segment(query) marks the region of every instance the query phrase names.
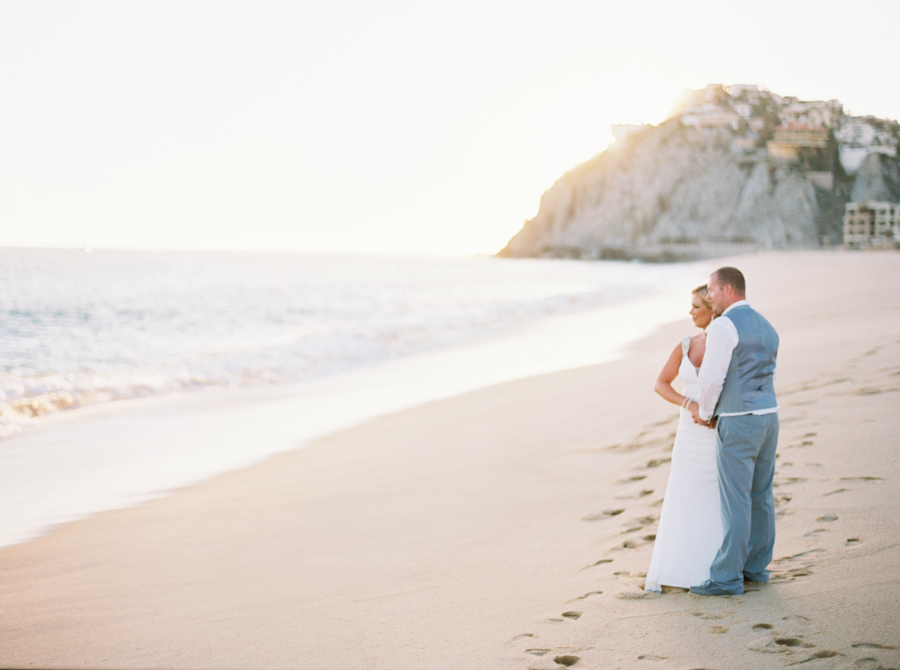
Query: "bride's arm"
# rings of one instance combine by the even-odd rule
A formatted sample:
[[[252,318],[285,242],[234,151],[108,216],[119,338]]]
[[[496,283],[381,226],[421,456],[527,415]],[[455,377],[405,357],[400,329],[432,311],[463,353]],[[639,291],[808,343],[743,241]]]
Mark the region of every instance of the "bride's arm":
[[[672,352],[658,376],[654,386],[655,392],[668,401],[677,405],[681,405],[685,400],[685,396],[679,393],[672,387],[672,383],[678,375],[678,371],[681,363],[682,353],[682,345],[679,343]]]

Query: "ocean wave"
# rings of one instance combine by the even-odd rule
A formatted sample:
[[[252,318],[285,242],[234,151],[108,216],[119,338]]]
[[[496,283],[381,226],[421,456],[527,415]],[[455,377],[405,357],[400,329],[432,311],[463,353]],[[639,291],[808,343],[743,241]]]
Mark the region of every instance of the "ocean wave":
[[[0,436],[7,436],[66,412],[99,404],[174,393],[297,381],[344,371],[467,341],[479,336],[521,326],[547,315],[578,311],[639,294],[663,282],[671,271],[626,263],[512,260],[491,258],[438,258],[124,252],[91,253],[0,249]]]

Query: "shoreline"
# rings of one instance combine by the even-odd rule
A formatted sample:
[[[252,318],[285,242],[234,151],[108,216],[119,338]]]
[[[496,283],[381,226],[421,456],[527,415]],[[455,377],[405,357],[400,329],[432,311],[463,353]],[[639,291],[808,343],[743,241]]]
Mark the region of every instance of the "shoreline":
[[[2,439],[5,466],[0,473],[0,507],[17,510],[17,516],[0,522],[0,547],[33,540],[59,525],[111,509],[123,508],[165,496],[182,487],[249,465],[376,417],[516,379],[591,365],[623,356],[623,350],[661,324],[678,317],[684,311],[675,294],[692,289],[693,279],[683,279],[680,292],[668,287],[599,307],[549,316],[523,326],[477,337],[473,340],[308,381],[238,389],[209,389],[205,391],[127,400],[61,413],[45,424]],[[620,324],[618,328],[607,328],[609,322]]]
[[[27,253],[0,249],[0,262],[17,278],[0,304],[8,313],[6,372],[0,375],[0,437],[68,415],[74,408],[163,395],[183,397],[202,390],[239,389],[272,384],[292,385],[478,340],[483,337],[515,330],[546,317],[603,307],[628,296],[648,294],[690,272],[690,266],[647,267],[626,263],[592,263],[464,257],[377,257],[288,255],[276,262],[257,254],[191,254],[187,257],[111,251],[95,257],[34,251]],[[43,296],[30,309],[33,294]],[[124,294],[114,286],[131,286]]]
[[[900,465],[896,456],[896,392],[900,392],[900,298],[882,289],[900,276],[900,254],[766,253],[734,260],[747,273],[749,299],[782,334],[778,386],[782,425],[776,493],[778,524],[773,583],[736,598],[702,598],[673,590],[658,597],[641,591],[664,487],[677,409],[652,395],[652,382],[674,343],[690,328],[687,320],[664,326],[628,348],[625,357],[605,363],[506,382],[375,418],[267,460],[181,489],[167,498],[69,523],[40,539],[0,550],[0,604],[14,616],[0,624],[0,665],[62,667],[281,667],[314,668],[479,667],[487,663],[501,668],[618,667],[780,668],[800,661],[808,668],[900,666],[897,564]]]

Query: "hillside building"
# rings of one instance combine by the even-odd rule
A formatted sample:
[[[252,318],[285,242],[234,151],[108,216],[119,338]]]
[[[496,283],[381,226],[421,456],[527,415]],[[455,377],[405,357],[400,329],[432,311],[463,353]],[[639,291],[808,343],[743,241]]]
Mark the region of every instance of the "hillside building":
[[[681,123],[685,126],[700,128],[715,128],[728,127],[736,130],[740,127],[741,117],[730,108],[710,103],[688,108],[681,116]]]
[[[783,125],[776,128],[772,140],[767,141],[767,148],[771,157],[798,161],[804,153],[820,153],[830,148],[830,134],[827,128],[807,123],[793,123]]]
[[[845,204],[845,212],[843,220],[843,236],[845,245],[860,246],[885,246],[897,243],[900,239],[900,203],[876,202],[860,203],[853,202]]]
[[[732,104],[732,107],[737,114],[744,120],[749,120],[752,116],[753,109],[751,104],[747,102],[736,102]]]
[[[788,125],[793,124],[807,124],[827,128],[833,128],[841,120],[843,113],[843,108],[840,102],[836,100],[824,101],[801,101],[794,98],[785,98],[786,104],[781,107],[779,114],[782,124]]]
[[[797,163],[805,170],[809,180],[824,189],[830,190],[834,187],[835,147],[831,133],[828,129],[822,126],[806,123],[783,124],[775,129],[772,139],[767,142],[767,153],[770,158]]]
[[[855,174],[865,157],[870,153],[880,153],[894,157],[898,156],[898,144],[900,144],[896,127],[872,117],[845,117],[834,131],[839,149],[839,158],[845,171],[851,174]]]

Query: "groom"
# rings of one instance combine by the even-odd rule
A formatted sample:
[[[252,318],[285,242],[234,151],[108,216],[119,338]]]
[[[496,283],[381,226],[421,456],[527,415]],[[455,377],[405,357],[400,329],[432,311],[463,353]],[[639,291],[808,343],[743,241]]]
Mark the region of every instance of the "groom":
[[[768,583],[769,573],[767,567],[772,558],[775,535],[774,499],[772,487],[779,425],[773,383],[779,338],[772,326],[745,299],[744,275],[734,267],[722,267],[710,276],[707,297],[718,317],[707,328],[706,350],[699,374],[700,392],[699,403],[691,403],[690,410],[696,423],[715,426],[717,433],[717,459],[724,532],[723,541],[710,568],[710,580],[689,590],[694,594],[715,596],[740,594],[744,592],[743,581]]]

